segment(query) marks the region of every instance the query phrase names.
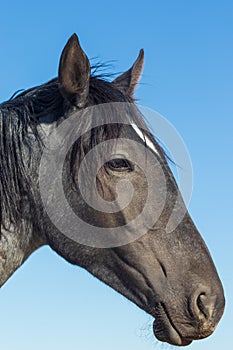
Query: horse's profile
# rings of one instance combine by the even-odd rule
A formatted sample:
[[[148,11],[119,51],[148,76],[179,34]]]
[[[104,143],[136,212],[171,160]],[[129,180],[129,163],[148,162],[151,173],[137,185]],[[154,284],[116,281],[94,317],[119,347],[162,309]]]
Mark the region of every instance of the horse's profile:
[[[165,152],[146,128],[142,118],[135,105],[133,94],[142,71],[144,56],[142,49],[132,68],[110,82],[100,76],[91,74],[90,63],[75,34],[67,42],[60,59],[58,78],[23,92],[14,98],[0,105],[0,197],[1,202],[0,221],[1,225],[0,246],[0,285],[2,286],[6,281],[31,253],[43,245],[48,245],[70,263],[79,265],[126,297],[155,318],[154,325],[154,334],[159,340],[180,346],[188,345],[194,340],[205,338],[213,333],[223,313],[225,303],[223,289],[215,267],[209,252],[187,211],[172,233],[167,233],[166,227],[180,194],[174,178],[169,168]],[[67,201],[74,212],[92,227],[105,229],[109,237],[114,234],[113,228],[124,227],[141,214],[149,194],[146,177],[143,170],[134,163],[134,156],[128,159],[125,147],[110,147],[108,141],[127,139],[146,148],[148,143],[157,163],[154,167],[149,163],[149,169],[153,176],[153,185],[156,195],[156,205],[164,204],[153,225],[148,225],[146,232],[141,233],[142,227],[136,225],[130,234],[138,234],[136,239],[123,244],[109,245],[104,248],[94,244],[82,244],[66,234],[55,225],[44,205],[41,195],[39,174],[42,154],[46,152],[46,138],[71,117],[82,135],[70,147],[64,161],[62,181]],[[111,148],[111,160],[106,160],[98,170],[95,181],[97,190],[104,203],[115,202],[116,208],[120,199],[117,195],[118,182],[130,182],[133,186],[133,194],[129,204],[120,210],[108,211],[97,209],[87,203],[79,186],[79,171],[83,160],[98,144],[104,144],[107,148]],[[53,172],[42,169],[52,185],[46,190],[48,194],[46,206],[52,209],[61,224],[67,221],[65,209],[53,193],[57,185],[56,165]],[[109,118],[108,122],[91,127],[90,122],[95,121],[91,110],[98,105],[104,119]],[[122,117],[122,123],[114,120],[118,107],[121,103],[132,106]],[[88,182],[89,171],[84,169],[84,190],[93,185]],[[63,139],[57,135],[57,149],[62,148]],[[133,146],[129,143],[129,149],[137,155]],[[72,226],[74,232],[80,228]],[[148,164],[148,158],[145,162],[145,169]],[[153,218],[153,211],[149,216]]]

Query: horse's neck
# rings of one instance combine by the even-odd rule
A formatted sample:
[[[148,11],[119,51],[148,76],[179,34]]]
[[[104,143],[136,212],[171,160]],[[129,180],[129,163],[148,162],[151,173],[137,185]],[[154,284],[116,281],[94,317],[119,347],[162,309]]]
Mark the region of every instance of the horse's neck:
[[[27,234],[14,229],[11,225],[8,229],[1,227],[0,246],[0,287],[4,284],[11,275],[15,272],[18,267],[20,267],[30,254],[45,243],[41,240],[34,236],[34,234],[32,230],[27,231]]]

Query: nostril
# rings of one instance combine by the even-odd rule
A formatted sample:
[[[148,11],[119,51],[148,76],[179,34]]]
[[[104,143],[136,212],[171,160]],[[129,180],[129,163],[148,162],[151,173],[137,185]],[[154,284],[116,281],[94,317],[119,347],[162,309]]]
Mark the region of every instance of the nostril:
[[[219,321],[223,313],[225,304],[225,300],[224,295],[222,289],[213,288],[207,287],[202,285],[191,295],[188,301],[188,307],[187,311],[189,315],[190,319],[198,328],[202,332],[200,336],[203,337],[211,334],[215,328]]]
[[[207,298],[205,293],[201,293],[197,298],[196,302],[197,304],[197,306],[201,314],[203,314],[206,319],[210,318],[209,317],[209,312],[207,304]]]
[[[194,317],[200,320],[203,319],[210,320],[213,315],[215,309],[216,303],[216,296],[212,295],[209,295],[209,293],[203,292],[194,294],[193,296],[191,304],[191,309],[193,317]]]

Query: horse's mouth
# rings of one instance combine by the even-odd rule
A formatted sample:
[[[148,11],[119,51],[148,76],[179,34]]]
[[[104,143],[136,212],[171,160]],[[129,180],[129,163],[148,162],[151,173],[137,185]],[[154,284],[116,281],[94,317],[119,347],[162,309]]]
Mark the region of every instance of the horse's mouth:
[[[153,327],[154,334],[157,339],[161,341],[166,342],[172,345],[179,346],[186,346],[191,344],[192,340],[182,337],[182,336],[175,326],[170,317],[166,309],[165,305],[161,304],[159,304],[156,308],[156,318],[154,322]]]

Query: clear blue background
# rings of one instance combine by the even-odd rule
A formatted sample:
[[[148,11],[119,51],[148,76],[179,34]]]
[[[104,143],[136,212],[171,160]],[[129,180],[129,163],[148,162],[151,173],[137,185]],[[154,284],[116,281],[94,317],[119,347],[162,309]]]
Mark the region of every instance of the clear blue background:
[[[205,340],[193,343],[189,349],[210,350],[228,349],[232,344],[233,300],[233,275],[232,270],[233,250],[232,226],[233,208],[232,204],[233,184],[232,178],[233,168],[232,158],[233,140],[232,102],[233,80],[233,4],[231,0],[198,0],[104,1],[58,1],[12,1],[1,2],[0,31],[0,97],[2,101],[9,98],[17,89],[30,87],[56,76],[60,52],[69,36],[75,31],[79,36],[82,44],[89,57],[98,56],[102,61],[115,60],[115,71],[125,71],[132,63],[141,47],[145,49],[145,69],[137,95],[141,103],[158,111],[172,122],[185,140],[192,159],[195,178],[195,182],[190,211],[213,256],[225,288],[227,303],[225,314],[214,335]],[[0,292],[0,348],[6,350],[55,350],[67,349],[136,350],[167,349],[153,338],[151,329],[152,319],[131,303],[81,269],[68,264],[46,247],[34,253],[4,286]]]

